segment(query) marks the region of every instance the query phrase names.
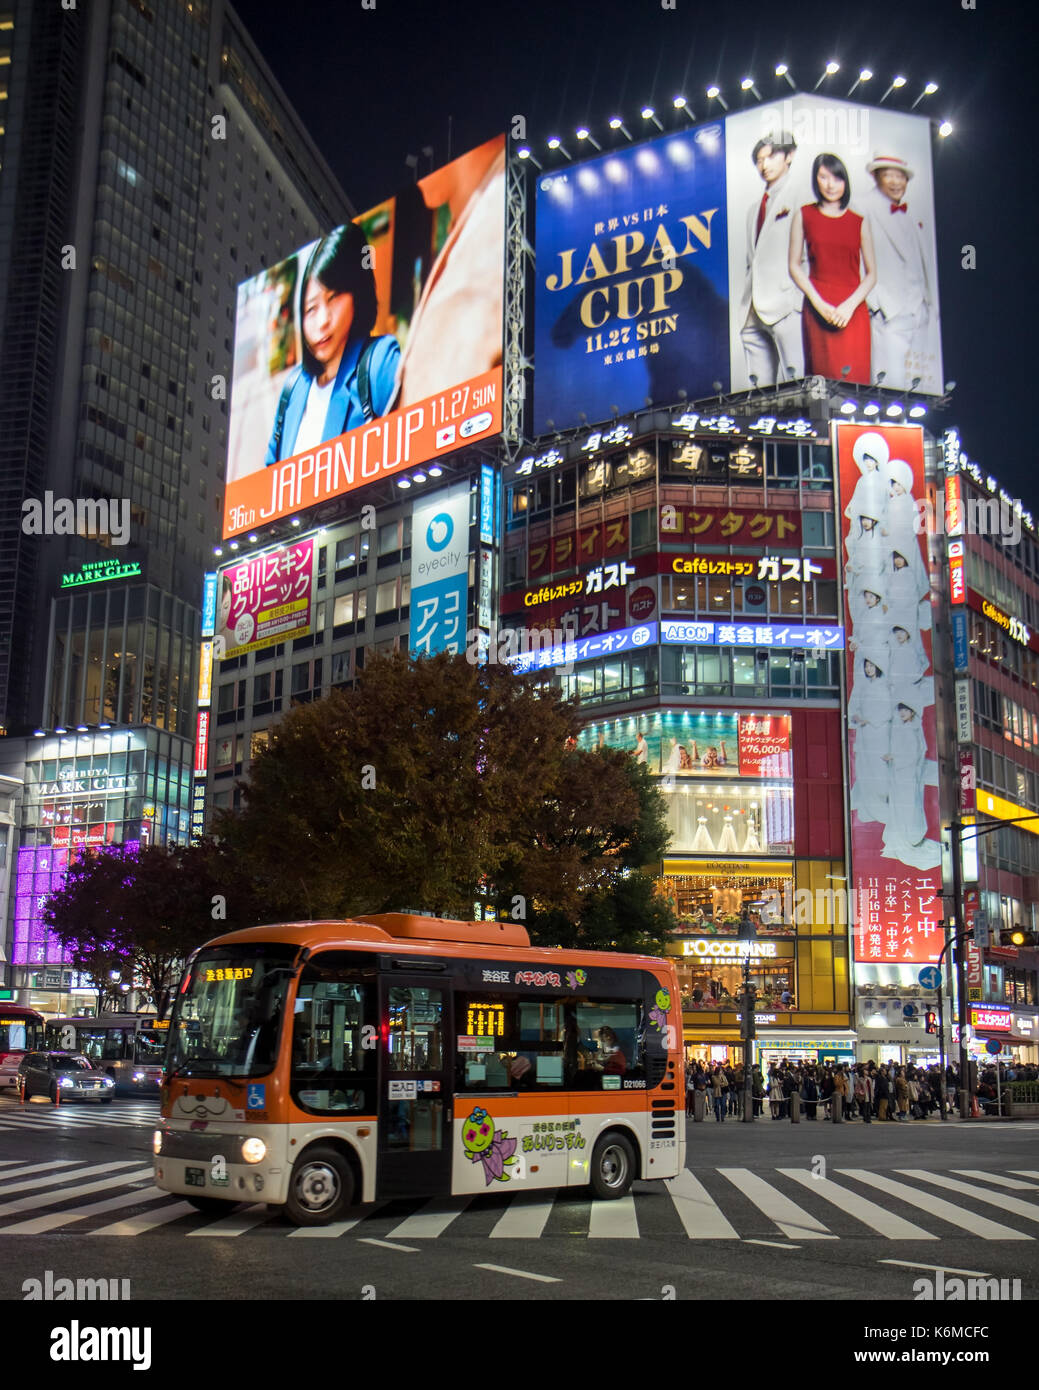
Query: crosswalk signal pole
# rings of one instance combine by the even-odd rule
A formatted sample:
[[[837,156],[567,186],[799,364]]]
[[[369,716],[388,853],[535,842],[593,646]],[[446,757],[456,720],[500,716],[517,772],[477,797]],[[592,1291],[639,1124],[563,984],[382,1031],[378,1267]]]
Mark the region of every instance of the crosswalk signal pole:
[[[753,1048],[755,1036],[755,1013],[756,991],[750,980],[750,958],[749,952],[744,961],[743,972],[743,1006],[742,1033],[744,1048],[743,1107],[743,1122],[754,1122],[753,1074]]]

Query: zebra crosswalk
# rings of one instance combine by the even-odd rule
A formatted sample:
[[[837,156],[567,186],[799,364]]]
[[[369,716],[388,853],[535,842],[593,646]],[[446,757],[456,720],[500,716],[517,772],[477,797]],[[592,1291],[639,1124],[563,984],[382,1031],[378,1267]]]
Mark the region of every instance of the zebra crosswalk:
[[[639,1183],[622,1200],[599,1202],[584,1191],[517,1191],[483,1196],[383,1201],[355,1209],[331,1226],[296,1229],[282,1220],[279,1211],[262,1203],[232,1207],[223,1215],[201,1214],[188,1202],[153,1186],[151,1167],[138,1156],[99,1164],[64,1158],[37,1163],[0,1159],[0,1237],[73,1233],[97,1236],[232,1238],[354,1239],[409,1250],[441,1238],[516,1240],[571,1238],[602,1240],[665,1239],[801,1245],[807,1242],[878,1238],[886,1242],[930,1242],[964,1236],[982,1241],[1032,1241],[1039,1231],[1039,1170],[954,1170],[834,1168],[824,1177],[802,1168],[722,1167],[685,1172],[666,1183]]]
[[[154,1127],[159,1117],[158,1098],[140,1099],[134,1098],[106,1104],[87,1102],[72,1102],[55,1106],[48,1103],[31,1102],[23,1106],[16,1102],[0,1105],[0,1132],[58,1130],[68,1131],[99,1126],[130,1128]]]

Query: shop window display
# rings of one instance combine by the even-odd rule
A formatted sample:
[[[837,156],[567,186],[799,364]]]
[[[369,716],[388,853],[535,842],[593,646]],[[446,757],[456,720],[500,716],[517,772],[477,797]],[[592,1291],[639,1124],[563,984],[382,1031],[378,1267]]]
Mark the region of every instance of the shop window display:
[[[693,964],[679,963],[677,970],[682,998],[682,1011],[715,1010],[729,1011],[741,1009],[740,997],[743,987],[743,962],[718,962],[706,960]],[[752,960],[750,979],[757,990],[757,1009],[778,1012],[790,1012],[796,1007],[793,958],[773,960]]]
[[[793,788],[769,784],[739,785],[726,782],[668,786],[666,779],[661,788],[668,808],[668,823],[672,832],[671,853],[755,855],[793,854]]]
[[[734,864],[700,865],[695,873],[666,875],[659,883],[658,892],[670,902],[678,924],[676,933],[681,936],[692,935],[734,937],[738,935],[744,915],[748,916],[757,934],[764,937],[793,936],[796,929],[794,923],[762,919],[765,903],[777,901],[767,895],[791,890],[791,879],[781,874],[740,873]]]

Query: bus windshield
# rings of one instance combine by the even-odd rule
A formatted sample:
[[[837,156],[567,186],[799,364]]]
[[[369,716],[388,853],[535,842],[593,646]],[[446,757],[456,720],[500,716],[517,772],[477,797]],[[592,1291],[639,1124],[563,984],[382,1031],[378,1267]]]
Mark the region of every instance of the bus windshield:
[[[284,944],[260,942],[202,950],[192,962],[189,977],[176,999],[170,1026],[169,1048],[166,1060],[167,1076],[254,1076],[268,1074],[276,1064],[281,1027],[296,948]]]
[[[9,1052],[22,1052],[38,1048],[43,1045],[43,1021],[41,1016],[33,1014],[22,1016],[4,1015],[0,1005],[0,1057]]]

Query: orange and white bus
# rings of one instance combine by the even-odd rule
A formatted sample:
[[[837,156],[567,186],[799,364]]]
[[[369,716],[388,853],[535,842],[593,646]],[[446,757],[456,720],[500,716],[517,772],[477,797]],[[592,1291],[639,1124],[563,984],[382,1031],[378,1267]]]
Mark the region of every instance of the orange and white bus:
[[[590,1185],[599,1198],[621,1198],[635,1179],[666,1179],[682,1173],[685,1155],[684,1078],[679,986],[672,962],[647,956],[534,948],[520,925],[386,914],[350,921],[322,921],[250,928],[215,939],[189,959],[172,1012],[161,1098],[161,1124],[154,1137],[156,1184],[208,1212],[226,1211],[237,1201],[279,1204],[297,1226],[333,1223],[350,1205],[401,1196],[467,1194]]]

